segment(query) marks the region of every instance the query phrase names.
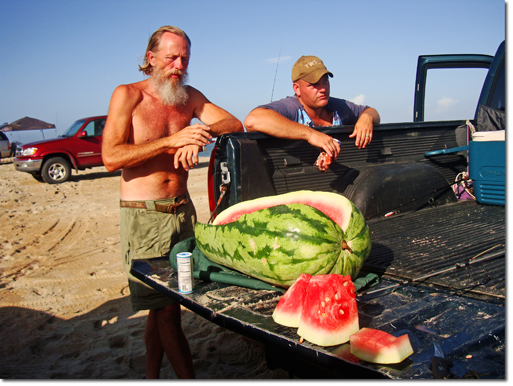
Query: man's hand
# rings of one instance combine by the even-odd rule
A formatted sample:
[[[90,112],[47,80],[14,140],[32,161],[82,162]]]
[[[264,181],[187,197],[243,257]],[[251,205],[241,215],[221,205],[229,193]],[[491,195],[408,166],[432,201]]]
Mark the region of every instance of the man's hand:
[[[212,137],[210,133],[209,134],[210,128],[207,126],[199,123],[194,125],[187,127],[168,137],[169,142],[168,145],[170,149],[175,148],[180,148],[184,146],[190,145],[203,146],[209,144]]]
[[[174,157],[174,165],[175,169],[178,169],[181,163],[184,169],[188,171],[198,164],[199,160],[198,154],[200,151],[201,147],[194,145],[188,145],[181,148],[179,148]]]
[[[332,137],[328,135],[313,129],[309,129],[312,131],[309,140],[308,138],[308,143],[319,148],[323,149],[332,159],[336,159],[341,149],[339,142]]]
[[[173,146],[168,150],[171,154],[175,153],[174,160],[174,166],[176,170],[181,164],[186,171],[198,164],[199,159],[198,154],[202,146],[208,145],[211,141],[212,137],[209,132],[210,128],[207,126],[199,123],[183,129],[169,137]],[[176,152],[172,149],[179,148]]]
[[[373,129],[373,124],[380,124],[380,117],[376,110],[372,108],[367,108],[360,116],[354,127],[354,132],[348,137],[351,138],[356,137],[355,144],[359,149],[364,148],[372,141]]]

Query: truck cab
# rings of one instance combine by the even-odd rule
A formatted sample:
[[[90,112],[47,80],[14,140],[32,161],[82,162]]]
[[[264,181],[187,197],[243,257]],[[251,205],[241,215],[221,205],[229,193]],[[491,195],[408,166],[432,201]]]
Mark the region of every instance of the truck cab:
[[[415,88],[414,107],[414,122],[423,122],[425,119],[425,103],[428,71],[435,69],[449,69],[480,68],[489,69],[478,100],[475,112],[475,118],[477,118],[478,108],[481,105],[501,110],[505,110],[505,42],[502,42],[498,48],[495,56],[475,54],[428,55],[421,55],[418,59]]]

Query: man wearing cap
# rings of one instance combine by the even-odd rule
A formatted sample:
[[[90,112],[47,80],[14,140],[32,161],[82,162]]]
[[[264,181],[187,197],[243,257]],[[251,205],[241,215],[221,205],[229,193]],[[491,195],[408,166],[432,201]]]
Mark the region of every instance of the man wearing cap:
[[[321,59],[315,56],[303,56],[297,60],[292,69],[292,78],[295,95],[264,105],[259,106],[250,112],[244,122],[247,131],[260,131],[277,137],[306,140],[312,145],[322,149],[335,159],[340,151],[340,144],[330,136],[314,129],[314,127],[339,125],[354,125],[354,130],[349,138],[356,137],[355,144],[358,148],[364,148],[372,141],[373,125],[380,123],[380,116],[374,108],[368,106],[355,104],[346,100],[330,97],[330,84],[329,77],[333,77],[332,73],[328,71]]]

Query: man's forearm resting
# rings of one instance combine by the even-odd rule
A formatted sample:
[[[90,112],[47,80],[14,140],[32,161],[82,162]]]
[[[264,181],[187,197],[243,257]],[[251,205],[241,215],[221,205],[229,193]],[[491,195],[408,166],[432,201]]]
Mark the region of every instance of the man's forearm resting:
[[[372,123],[375,124],[379,124],[380,122],[380,117],[378,111],[373,108],[370,107],[368,108],[362,112],[362,116],[365,114],[370,116],[372,119]]]
[[[215,123],[208,125],[211,130],[211,135],[216,136],[223,134],[233,132],[243,132],[243,125],[238,119],[234,118],[226,118]]]
[[[310,140],[312,130],[308,127],[292,121],[276,112],[265,108],[255,108],[247,117],[244,123],[247,130],[262,132],[276,137],[303,140]]]

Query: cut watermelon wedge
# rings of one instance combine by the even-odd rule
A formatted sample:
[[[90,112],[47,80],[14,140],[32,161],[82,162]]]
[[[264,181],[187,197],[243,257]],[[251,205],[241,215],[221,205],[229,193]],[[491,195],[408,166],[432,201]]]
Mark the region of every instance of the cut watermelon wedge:
[[[350,336],[350,343],[351,353],[355,356],[363,360],[374,363],[387,364],[400,363],[409,356],[414,353],[409,338],[407,334],[397,337],[380,330],[368,328],[363,328]]]
[[[312,277],[312,275],[303,273],[298,278],[280,299],[272,315],[275,322],[288,327],[298,327],[303,307],[303,302],[305,297],[308,284]]]
[[[321,346],[332,346],[344,343],[348,341],[351,334],[355,333],[359,328],[359,323],[355,292],[353,283],[348,275],[329,274],[327,275],[316,275],[309,281],[297,333],[306,340]]]

